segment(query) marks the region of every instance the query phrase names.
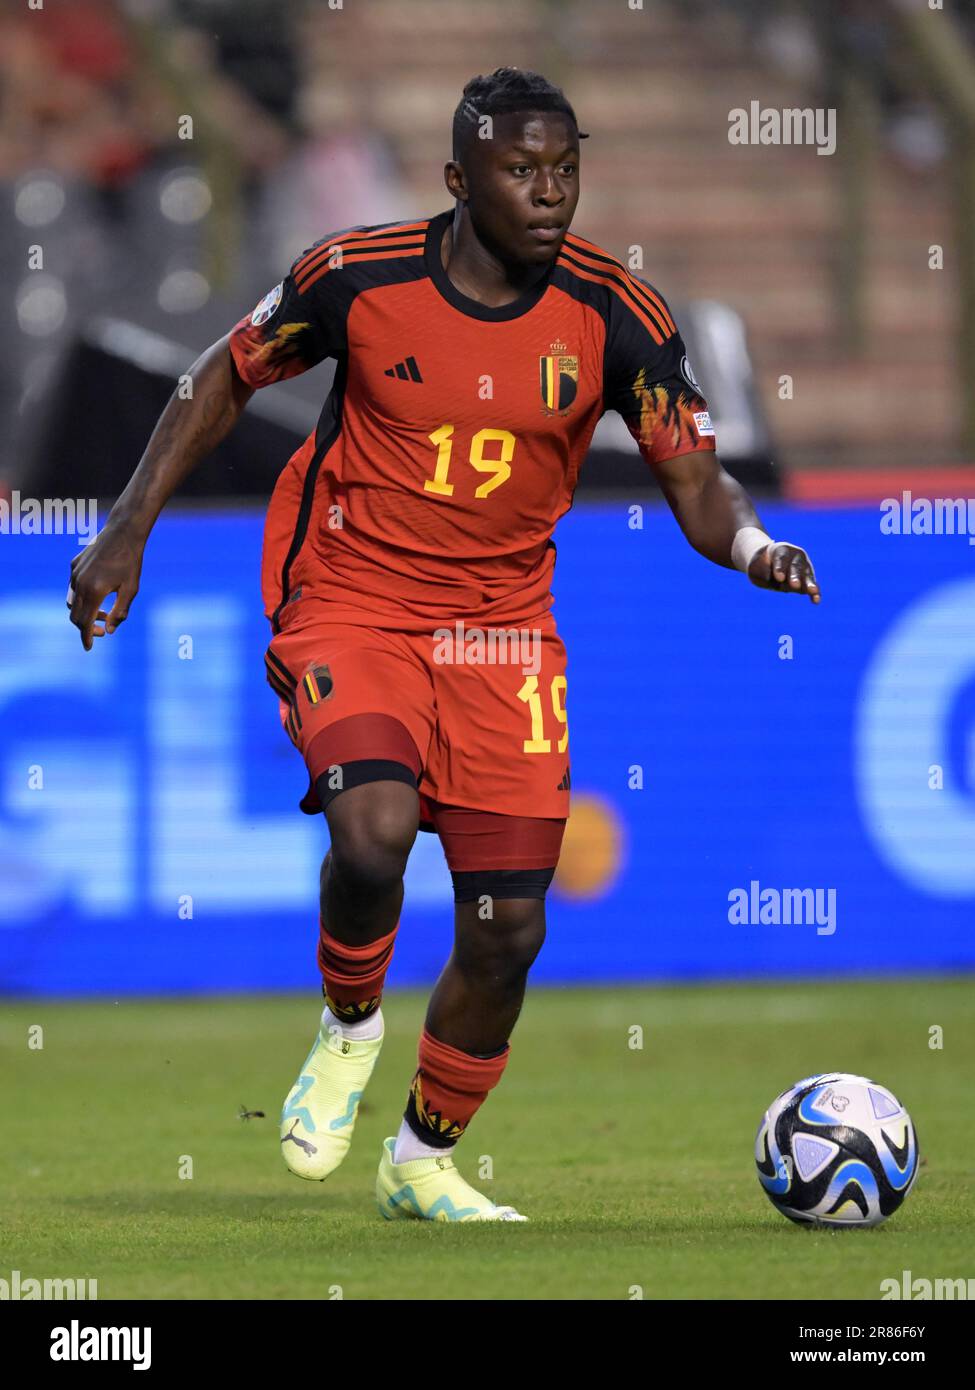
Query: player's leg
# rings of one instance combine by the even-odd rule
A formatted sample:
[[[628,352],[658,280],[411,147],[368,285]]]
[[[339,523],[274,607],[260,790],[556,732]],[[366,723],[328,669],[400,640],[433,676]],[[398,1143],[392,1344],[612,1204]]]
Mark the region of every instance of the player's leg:
[[[445,810],[437,823],[450,863],[465,862],[466,869],[452,868],[456,903],[454,948],[432,995],[418,1049],[418,1061],[399,1135],[386,1141],[377,1182],[377,1198],[383,1216],[470,1221],[523,1219],[513,1208],[499,1205],[467,1183],[454,1168],[452,1150],[493,1088],[499,1083],[509,1058],[511,1036],[523,1002],[529,970],[543,944],[545,932],[545,895],[557,862],[565,821],[508,816]],[[520,857],[532,867],[495,869],[471,867],[489,856],[508,826],[508,860]]]
[[[386,963],[391,952],[403,901],[403,875],[419,824],[419,801],[414,782],[381,780],[377,773],[377,781],[361,782],[328,799],[325,809],[331,844],[320,870],[318,962],[323,976],[323,993],[333,1017],[349,1029],[360,1028],[356,1036],[367,1035],[361,1025],[378,1010]],[[346,764],[343,769],[346,773],[355,764]]]
[[[405,781],[378,780],[349,787],[329,800],[325,810],[332,843],[322,867],[318,961],[322,973],[325,1004],[315,1042],[283,1107],[281,1123],[282,1151],[291,1170],[300,1176],[321,1181],[337,1168],[348,1152],[360,1102],[381,1051],[384,1033],[381,1003],[384,980],[391,959],[403,896],[403,873],[418,827],[418,795]],[[355,764],[336,765],[355,772]]]
[[[508,1065],[510,1035],[520,1010],[528,971],[543,941],[545,895],[557,865],[569,800],[568,731],[566,708],[566,652],[550,615],[543,615],[536,627],[496,634],[501,660],[470,664],[467,660],[429,665],[436,695],[437,722],[420,781],[421,796],[429,805],[453,877],[456,905],[455,947],[435,990],[418,1049],[418,1064],[399,1135],[385,1142],[377,1184],[377,1196],[383,1216],[451,1220],[518,1219],[513,1209],[498,1206],[467,1184],[453,1166],[452,1149]]]
[[[382,988],[392,954],[403,894],[403,873],[420,821],[417,781],[431,717],[422,713],[431,696],[392,639],[380,633],[318,628],[306,638],[314,654],[310,663],[296,642],[277,644],[275,673],[288,657],[301,662],[306,674],[294,682],[286,725],[305,759],[311,784],[301,808],[309,812],[324,810],[332,843],[321,869],[318,954],[325,1003],[315,1040],[283,1107],[280,1132],[283,1157],[298,1176],[323,1181],[347,1154],[361,1098],[383,1044]],[[358,713],[357,709],[381,706],[384,698],[398,700],[397,713]]]

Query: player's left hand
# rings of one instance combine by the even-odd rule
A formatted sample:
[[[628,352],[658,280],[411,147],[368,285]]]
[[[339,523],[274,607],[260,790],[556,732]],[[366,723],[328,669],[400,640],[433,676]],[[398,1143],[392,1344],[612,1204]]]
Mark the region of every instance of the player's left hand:
[[[808,595],[814,604],[818,604],[822,599],[811,561],[804,550],[788,543],[778,542],[759,551],[749,563],[747,574],[752,583],[760,587],[782,592]]]

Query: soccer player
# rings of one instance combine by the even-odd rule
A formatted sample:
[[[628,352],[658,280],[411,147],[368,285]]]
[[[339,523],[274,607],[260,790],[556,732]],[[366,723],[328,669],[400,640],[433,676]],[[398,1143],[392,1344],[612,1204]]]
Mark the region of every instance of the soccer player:
[[[333,233],[299,256],[282,282],[193,365],[194,399],[169,401],[141,462],[98,538],[73,561],[69,605],[86,650],[123,621],[137,591],[144,545],[161,508],[182,479],[232,428],[253,392],[332,357],[339,365],[316,429],[285,466],[269,502],[263,554],[263,595],[272,633],[265,665],[286,728],[310,774],[302,811],[325,814],[331,843],[321,870],[318,953],[325,1005],[313,1046],[283,1107],[280,1149],[294,1174],[322,1181],[342,1162],[383,1038],[382,993],[400,919],[405,865],[419,828],[439,834],[452,877],[456,906],[455,945],[430,999],[400,1131],[384,1142],[375,1192],[385,1217],[472,1221],[526,1219],[468,1185],[453,1164],[453,1149],[505,1069],[529,969],[544,941],[546,892],[557,864],[570,796],[565,652],[552,618],[553,528],[568,507],[596,423],[606,409],[621,413],[690,544],[715,564],[742,569],[759,587],[820,598],[806,552],[766,535],[744,490],[718,466],[710,417],[664,297],[605,251],[569,231],[579,195],[580,131],[564,93],[537,74],[505,68],[468,82],[453,119],[453,157],[444,168],[453,208],[429,218]]]

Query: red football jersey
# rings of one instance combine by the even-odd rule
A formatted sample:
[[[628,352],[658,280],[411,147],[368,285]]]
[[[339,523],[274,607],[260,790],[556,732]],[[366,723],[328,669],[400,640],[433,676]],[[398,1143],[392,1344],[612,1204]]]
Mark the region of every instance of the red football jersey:
[[[444,270],[441,249],[451,211],[424,221],[348,230],[325,238],[296,260],[288,276],[232,332],[230,345],[239,374],[253,388],[288,378],[331,356],[338,360],[335,381],[314,433],[293,456],[274,489],[265,527],[263,587],[267,615],[277,631],[289,624],[289,602],[327,598],[335,618],[418,631],[460,618],[484,624],[525,624],[550,608],[554,526],[568,508],[597,421],[606,409],[620,412],[648,461],[716,447],[708,410],[687,364],[683,342],[662,296],[601,249],[570,232],[553,267],[528,292],[503,307],[490,308],[459,293]]]

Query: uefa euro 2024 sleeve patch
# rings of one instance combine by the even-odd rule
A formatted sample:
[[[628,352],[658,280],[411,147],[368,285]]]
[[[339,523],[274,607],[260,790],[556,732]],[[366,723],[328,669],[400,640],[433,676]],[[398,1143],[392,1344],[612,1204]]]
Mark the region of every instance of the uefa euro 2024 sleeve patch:
[[[261,326],[272,316],[281,302],[283,295],[283,280],[269,292],[264,297],[255,308],[251,316],[251,324],[255,327]]]
[[[680,368],[681,373],[684,379],[691,388],[699,395],[703,395],[701,388],[694,374],[689,362],[688,356],[684,354],[681,359]]]
[[[699,436],[714,436],[715,432],[709,411],[705,410],[693,412],[693,420]],[[686,354],[681,358],[680,369],[682,377],[697,395],[702,396],[703,394]]]

